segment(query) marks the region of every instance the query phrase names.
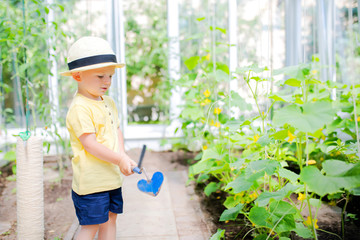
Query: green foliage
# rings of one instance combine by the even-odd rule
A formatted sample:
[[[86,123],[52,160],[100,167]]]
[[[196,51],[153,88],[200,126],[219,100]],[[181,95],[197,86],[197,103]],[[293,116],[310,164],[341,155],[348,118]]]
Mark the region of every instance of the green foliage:
[[[211,236],[210,240],[219,240],[224,239],[225,231],[225,230],[218,229],[216,233],[212,236]]]
[[[256,239],[270,239],[272,235],[288,240],[291,231],[304,238],[316,238],[316,214],[309,209],[309,219],[304,219],[301,213],[307,205],[320,209],[323,197],[348,193],[357,194],[360,186],[359,158],[357,154],[355,127],[356,118],[352,104],[347,104],[354,90],[346,86],[320,82],[317,78],[317,63],[288,67],[274,72],[274,74],[286,74],[290,78],[278,80],[262,77],[268,69],[253,65],[238,69],[237,77],[244,81],[255,103],[253,108],[249,108],[249,103],[235,93],[217,90],[226,79],[209,66],[206,56],[194,56],[184,62],[192,72],[183,76],[179,84],[186,89],[184,107],[181,116],[183,123],[182,129],[189,142],[199,141],[203,147],[202,156],[190,169],[190,177],[199,182],[208,182],[207,186],[204,190],[206,195],[219,190],[226,192],[227,197],[224,203],[226,209],[220,217],[219,221],[234,220],[242,213],[254,226]],[[260,95],[260,83],[273,81],[282,91]],[[241,116],[230,118],[230,108],[235,106],[243,110],[253,110],[253,117],[247,118]],[[344,141],[336,136],[341,131],[348,134],[353,140]],[[335,101],[331,96],[332,89],[339,88],[343,89],[339,93],[339,97]],[[264,109],[260,101],[264,98],[271,102],[268,109]],[[299,205],[290,198],[292,194],[298,194]],[[210,176],[218,180],[210,182],[203,176]],[[221,106],[220,114],[213,112],[216,106]],[[340,117],[339,111],[350,113],[346,117]],[[357,93],[356,106],[359,106],[359,93]],[[216,121],[220,123],[217,126],[213,128]],[[201,70],[195,71],[199,66]]]
[[[20,125],[20,127],[24,127],[24,122],[16,121],[15,114],[23,115],[25,111],[25,102],[28,101],[30,107],[29,111],[31,115],[30,124],[33,129],[37,127],[39,120],[41,125],[50,126],[54,120],[48,117],[52,107],[49,103],[48,86],[48,79],[51,65],[49,53],[50,49],[55,51],[66,49],[66,39],[68,34],[58,26],[67,22],[63,12],[65,7],[56,2],[50,5],[42,1],[25,1],[25,15],[23,18],[23,10],[22,1],[2,1],[0,4],[0,15],[2,16],[0,24],[1,31],[0,32],[0,63],[2,67],[0,87],[3,93],[1,100],[6,103],[4,108],[1,108],[2,114],[6,116],[6,124]],[[51,9],[57,17],[53,22],[46,22],[47,15]],[[15,96],[20,102],[18,107],[12,100]],[[29,88],[29,95],[26,101],[26,84]],[[65,3],[69,8],[72,1]]]

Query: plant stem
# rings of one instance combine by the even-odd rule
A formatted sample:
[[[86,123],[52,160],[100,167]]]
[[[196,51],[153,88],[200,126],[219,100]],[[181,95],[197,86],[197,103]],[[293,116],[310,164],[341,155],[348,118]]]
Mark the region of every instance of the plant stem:
[[[306,196],[306,199],[309,211],[309,214],[311,222],[313,235],[315,240],[317,240],[317,236],[315,227],[315,223],[313,218],[311,209],[310,200],[308,196],[306,183],[304,183],[305,192]]]
[[[342,239],[345,239],[345,227],[346,209],[349,199],[349,194],[348,192],[346,193],[345,204],[342,210],[341,219],[341,225],[342,235]]]
[[[248,78],[246,82],[252,94],[256,104],[258,112],[259,112],[259,116],[261,117],[262,121],[262,132],[263,134],[265,129],[264,126],[264,117],[262,116],[260,108],[258,102],[256,93],[257,89],[257,86],[258,82],[256,82],[256,86],[255,93],[251,87],[249,81],[250,83],[250,71],[248,77]]]

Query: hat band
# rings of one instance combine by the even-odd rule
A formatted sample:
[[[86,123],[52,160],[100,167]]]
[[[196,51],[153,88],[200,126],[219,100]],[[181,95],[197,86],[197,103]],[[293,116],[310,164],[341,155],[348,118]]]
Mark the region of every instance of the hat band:
[[[99,55],[83,58],[77,60],[71,61],[73,62],[68,63],[69,70],[72,70],[78,68],[96,64],[108,62],[112,62],[117,63],[116,56],[112,54],[108,54],[104,55]]]

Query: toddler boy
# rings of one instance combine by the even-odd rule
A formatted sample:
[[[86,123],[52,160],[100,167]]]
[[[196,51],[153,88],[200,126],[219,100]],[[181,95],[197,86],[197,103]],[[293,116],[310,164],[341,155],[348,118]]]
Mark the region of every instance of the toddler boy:
[[[121,188],[124,174],[126,176],[133,174],[132,169],[137,165],[124,151],[123,135],[119,127],[120,123],[117,110],[114,101],[104,93],[111,87],[111,79],[115,72],[115,68],[120,68],[126,65],[117,62],[115,54],[106,40],[95,37],[83,37],[76,41],[70,48],[68,54],[68,63],[69,71],[60,73],[65,76],[72,76],[78,86],[77,92],[69,108],[66,120],[66,125],[69,132],[71,145],[74,155],[72,162],[73,175],[72,188],[72,196],[77,217],[81,226],[77,239],[93,239],[98,230],[98,239],[116,239],[116,215],[123,212],[123,202]]]

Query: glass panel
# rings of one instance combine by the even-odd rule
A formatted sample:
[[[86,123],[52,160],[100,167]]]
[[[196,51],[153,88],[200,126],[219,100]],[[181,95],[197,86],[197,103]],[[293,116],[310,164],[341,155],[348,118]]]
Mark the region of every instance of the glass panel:
[[[165,123],[168,121],[169,110],[170,84],[167,78],[168,73],[167,66],[167,55],[168,51],[167,46],[167,23],[166,0],[154,1],[149,1],[143,0],[141,1],[123,1],[124,7],[124,15],[126,50],[126,60],[128,118],[129,124],[136,123]]]

